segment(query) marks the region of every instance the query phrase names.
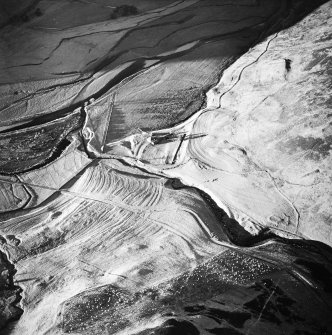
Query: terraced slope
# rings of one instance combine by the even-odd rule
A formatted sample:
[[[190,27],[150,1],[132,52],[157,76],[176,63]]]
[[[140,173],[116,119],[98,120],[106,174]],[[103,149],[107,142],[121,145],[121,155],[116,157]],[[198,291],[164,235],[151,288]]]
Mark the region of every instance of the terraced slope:
[[[98,334],[175,335],[248,334],[330,334],[332,329],[329,312],[332,308],[332,272],[330,190],[330,93],[331,2],[317,1],[196,0],[172,2],[168,0],[112,1],[27,1],[15,6],[1,3],[0,30],[0,333],[9,335]],[[137,6],[135,10],[123,9],[122,5]]]
[[[104,151],[111,155],[126,156],[132,163],[171,177],[179,178],[187,185],[198,187],[206,192],[232,217],[239,221],[247,229],[257,233],[262,227],[269,227],[277,232],[319,240],[331,245],[331,212],[329,207],[331,168],[331,139],[329,118],[330,82],[330,69],[324,65],[329,64],[331,57],[328,51],[331,42],[327,40],[331,24],[331,4],[329,3],[290,29],[273,35],[265,41],[253,48],[225,71],[220,81],[207,95],[207,107],[182,124],[161,131],[140,133],[118,143],[106,142]],[[311,52],[303,52],[304,42]],[[291,61],[291,68],[287,69],[285,60]],[[317,27],[317,21],[325,23]]]

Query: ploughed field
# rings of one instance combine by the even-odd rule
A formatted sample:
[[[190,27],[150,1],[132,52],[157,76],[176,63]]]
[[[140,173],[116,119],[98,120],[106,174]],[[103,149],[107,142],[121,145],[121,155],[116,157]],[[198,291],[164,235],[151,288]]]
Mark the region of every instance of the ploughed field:
[[[0,2],[0,334],[156,334],[328,334],[332,332],[330,313],[332,308],[331,147],[331,45],[332,3],[324,1],[194,0],[187,1],[153,0],[37,1]]]

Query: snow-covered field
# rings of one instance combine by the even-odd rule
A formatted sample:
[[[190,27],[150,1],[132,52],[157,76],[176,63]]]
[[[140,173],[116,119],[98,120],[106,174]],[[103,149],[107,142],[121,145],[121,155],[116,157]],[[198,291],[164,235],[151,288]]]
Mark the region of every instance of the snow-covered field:
[[[331,164],[331,72],[331,48],[332,2],[274,1],[239,0],[171,1],[41,0],[6,6],[0,2],[0,153],[0,333],[17,335],[90,334],[156,335],[167,334],[329,334],[332,330],[329,312],[332,307]],[[137,6],[137,13],[115,18],[116,8],[122,5]]]

